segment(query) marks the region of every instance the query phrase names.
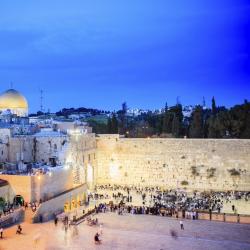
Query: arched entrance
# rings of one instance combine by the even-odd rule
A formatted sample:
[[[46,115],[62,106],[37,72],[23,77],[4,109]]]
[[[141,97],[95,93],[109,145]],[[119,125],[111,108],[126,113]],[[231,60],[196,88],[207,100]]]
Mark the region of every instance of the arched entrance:
[[[16,206],[24,206],[24,199],[21,195],[17,195],[17,197],[16,195],[13,201],[13,204]]]

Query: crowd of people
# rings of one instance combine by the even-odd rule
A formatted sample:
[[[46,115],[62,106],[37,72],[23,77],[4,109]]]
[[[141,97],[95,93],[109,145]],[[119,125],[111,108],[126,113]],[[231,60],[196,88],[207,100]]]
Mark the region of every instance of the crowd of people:
[[[250,201],[250,192],[189,192],[189,193],[184,190],[163,190],[158,187],[144,187],[112,185],[100,185],[95,187],[95,192],[89,195],[89,200],[101,201],[104,203],[115,204],[114,208],[110,206],[111,211],[116,210],[120,213],[116,206],[125,207],[129,213],[136,214],[142,214],[167,215],[171,216],[176,215],[178,211],[184,211],[185,213],[184,217],[191,219],[197,217],[196,211],[216,212],[220,213],[226,203],[230,204],[232,208],[232,213],[237,213],[234,203],[234,201],[239,200]]]

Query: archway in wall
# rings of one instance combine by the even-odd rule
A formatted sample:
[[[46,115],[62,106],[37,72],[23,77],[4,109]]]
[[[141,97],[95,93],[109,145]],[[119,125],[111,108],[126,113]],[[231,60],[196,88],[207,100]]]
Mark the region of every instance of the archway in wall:
[[[14,197],[13,204],[16,206],[24,206],[24,202],[25,202],[23,197],[20,195],[18,195]]]

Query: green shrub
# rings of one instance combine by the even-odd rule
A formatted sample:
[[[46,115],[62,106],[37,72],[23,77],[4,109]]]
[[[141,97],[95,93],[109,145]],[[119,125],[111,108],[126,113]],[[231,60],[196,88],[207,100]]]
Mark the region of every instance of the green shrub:
[[[213,178],[215,176],[216,168],[209,168],[208,170],[207,168],[208,178]]]
[[[232,177],[233,176],[240,176],[240,171],[239,171],[234,168],[229,170],[228,170]]]
[[[182,181],[181,184],[182,186],[186,186],[189,185],[188,181]]]

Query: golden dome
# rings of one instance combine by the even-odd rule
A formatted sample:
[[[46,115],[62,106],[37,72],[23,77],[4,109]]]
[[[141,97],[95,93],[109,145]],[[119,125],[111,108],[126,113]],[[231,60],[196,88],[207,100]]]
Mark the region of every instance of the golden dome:
[[[0,95],[0,110],[9,110],[14,111],[13,113],[19,114],[19,110],[21,112],[20,114],[28,112],[28,103],[25,97],[17,91],[13,89],[10,89]]]
[[[0,108],[3,109],[12,109],[21,108],[26,109],[28,108],[28,104],[26,98],[23,96],[17,91],[13,89],[10,89],[0,95]]]

